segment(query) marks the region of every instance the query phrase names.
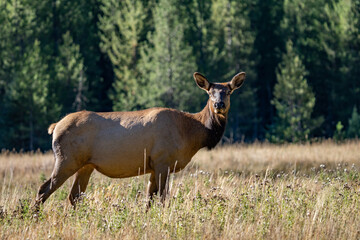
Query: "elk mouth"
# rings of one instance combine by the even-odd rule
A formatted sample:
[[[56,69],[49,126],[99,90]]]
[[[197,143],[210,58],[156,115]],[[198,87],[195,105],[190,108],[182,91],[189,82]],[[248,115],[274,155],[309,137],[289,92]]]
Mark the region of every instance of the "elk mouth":
[[[226,110],[226,108],[214,108],[214,113],[219,114],[223,114],[221,115],[225,114]]]
[[[224,114],[225,112],[225,108],[217,109],[215,107],[214,112],[217,114]]]

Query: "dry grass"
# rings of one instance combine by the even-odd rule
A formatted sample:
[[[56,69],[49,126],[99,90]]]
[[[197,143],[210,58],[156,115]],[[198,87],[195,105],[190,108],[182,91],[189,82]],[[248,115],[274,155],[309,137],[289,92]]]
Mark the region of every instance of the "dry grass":
[[[263,144],[243,145],[220,147],[212,151],[200,151],[188,168],[172,177],[170,183],[170,194],[164,208],[156,198],[150,210],[146,213],[144,190],[148,175],[126,179],[110,179],[97,173],[93,174],[87,191],[76,210],[72,209],[66,200],[71,181],[66,182],[62,188],[55,192],[45,204],[38,215],[34,216],[29,208],[39,185],[51,173],[53,162],[51,153],[22,154],[4,153],[0,154],[0,239],[43,239],[47,238],[74,239],[256,239],[360,239],[360,142],[349,142],[341,145],[330,142],[308,145],[293,145],[279,146]]]
[[[219,169],[232,170],[245,173],[264,172],[267,168],[279,171],[293,170],[296,169],[307,173],[312,167],[319,168],[320,164],[325,164],[325,167],[334,168],[336,165],[345,163],[349,164],[360,163],[360,142],[348,142],[344,144],[336,144],[330,140],[326,142],[303,145],[296,145],[292,144],[286,145],[257,144],[245,145],[235,145],[219,148],[215,151],[208,152],[203,150],[197,154],[194,162],[204,169],[211,170]]]

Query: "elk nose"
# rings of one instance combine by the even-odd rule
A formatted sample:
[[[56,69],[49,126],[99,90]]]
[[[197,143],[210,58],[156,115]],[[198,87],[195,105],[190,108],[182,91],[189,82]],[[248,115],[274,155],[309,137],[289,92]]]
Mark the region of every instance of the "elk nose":
[[[224,102],[216,102],[215,104],[214,102],[214,107],[217,109],[221,109],[225,108],[225,106]]]

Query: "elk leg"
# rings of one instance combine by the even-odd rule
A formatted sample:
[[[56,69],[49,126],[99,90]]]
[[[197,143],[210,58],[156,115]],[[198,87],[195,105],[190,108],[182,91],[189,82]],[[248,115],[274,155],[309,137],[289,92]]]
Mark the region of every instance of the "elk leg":
[[[148,189],[148,196],[149,196],[151,200],[153,196],[157,194],[158,190],[156,182],[155,173],[151,173],[149,181],[150,185]]]
[[[149,182],[147,195],[149,198],[149,200],[147,204],[147,208],[148,210],[151,206],[151,204],[153,197],[153,196],[157,194],[158,190],[156,183],[155,173],[153,171],[150,176]]]
[[[155,168],[155,179],[157,187],[158,191],[159,190],[161,198],[161,202],[165,203],[164,202],[169,188],[168,184],[169,168],[165,167]]]
[[[39,206],[40,204],[45,202],[51,194],[61,186],[73,173],[73,172],[70,174],[65,174],[60,176],[56,175],[54,176],[52,175],[44,184],[40,186],[36,199],[36,201],[35,206]]]
[[[62,161],[60,161],[56,160],[55,166],[51,176],[43,185],[39,188],[35,203],[35,207],[37,210],[40,204],[45,202],[50,195],[56,190],[71,176],[80,168],[75,163],[68,160],[67,164]]]
[[[83,167],[76,172],[75,178],[73,182],[71,191],[68,198],[71,204],[75,207],[77,201],[81,194],[81,193],[85,192],[87,186],[89,181],[89,179],[94,169],[95,168],[91,165],[87,165]]]

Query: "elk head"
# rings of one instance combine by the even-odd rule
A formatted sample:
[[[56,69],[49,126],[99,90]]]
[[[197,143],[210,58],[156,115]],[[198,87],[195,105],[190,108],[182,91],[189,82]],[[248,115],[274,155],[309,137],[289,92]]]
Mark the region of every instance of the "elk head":
[[[212,83],[207,80],[204,76],[199,73],[195,72],[194,77],[195,81],[199,87],[207,92],[209,96],[209,106],[211,111],[215,114],[226,116],[229,110],[230,106],[230,96],[233,92],[235,90],[241,87],[245,79],[245,73],[243,72],[239,73],[234,76],[230,82],[222,83]]]

